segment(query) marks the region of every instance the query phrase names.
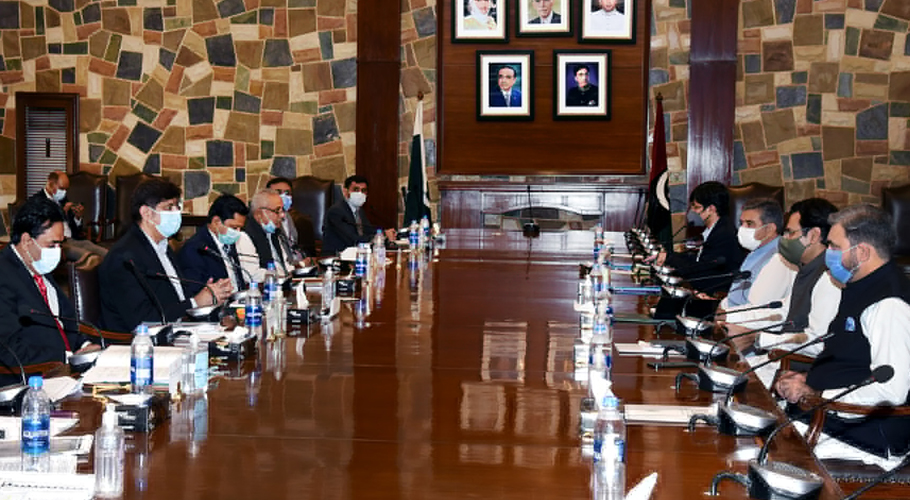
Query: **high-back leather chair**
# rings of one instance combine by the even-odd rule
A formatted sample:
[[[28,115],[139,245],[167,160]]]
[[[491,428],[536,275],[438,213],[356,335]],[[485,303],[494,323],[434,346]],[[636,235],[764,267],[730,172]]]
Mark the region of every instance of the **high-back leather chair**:
[[[896,242],[893,252],[893,260],[902,268],[905,273],[910,274],[910,184],[882,189],[882,208],[892,216],[892,223],[896,233]]]
[[[770,198],[778,201],[784,211],[788,209],[784,205],[784,188],[780,186],[772,186],[761,183],[754,182],[738,186],[729,186],[730,200],[730,211],[729,215],[734,224],[738,225],[743,208],[747,201],[759,198]]]
[[[115,231],[114,229],[115,237],[119,238],[132,223],[130,208],[130,202],[133,193],[140,183],[146,180],[154,178],[154,176],[140,172],[139,173],[117,177],[116,182],[116,206],[114,223]]]
[[[83,215],[83,225],[86,229],[86,237],[94,241],[98,241],[106,221],[108,180],[108,176],[81,171],[70,175],[70,187],[68,191],[68,196],[69,201],[82,204],[84,208]]]
[[[12,225],[15,218],[16,214],[21,207],[25,204],[25,200],[18,200],[8,204],[9,228],[10,232],[12,229]]]
[[[100,289],[97,265],[89,267],[81,267],[69,261],[66,265],[71,287],[71,298],[74,304],[76,312],[76,318],[80,321],[87,322],[97,326],[100,322],[101,314]]]
[[[312,222],[315,238],[320,242],[323,238],[322,228],[326,212],[336,200],[336,193],[340,192],[332,179],[322,179],[312,176],[302,176],[293,180],[292,189],[292,206],[300,213],[308,216]]]

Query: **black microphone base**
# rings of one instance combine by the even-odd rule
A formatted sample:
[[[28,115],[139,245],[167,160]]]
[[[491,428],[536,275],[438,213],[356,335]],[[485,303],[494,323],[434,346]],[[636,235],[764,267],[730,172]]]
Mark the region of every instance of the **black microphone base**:
[[[740,392],[745,388],[747,381],[745,378],[732,383],[729,376],[740,373],[727,369],[718,369],[721,367],[713,367],[707,370],[702,364],[699,368],[699,373],[679,373],[676,378],[675,383],[675,388],[678,393],[683,380],[690,380],[696,383],[699,389],[706,392],[723,393],[735,393]],[[707,372],[711,371],[718,378],[714,378]]]
[[[172,346],[174,342],[175,334],[172,325],[166,325],[157,333],[151,337],[154,346]]]
[[[749,465],[748,477],[750,482],[749,489],[750,497],[757,500],[814,500],[819,497],[823,481],[820,476],[795,466],[781,462],[770,462],[760,465],[753,460]]]
[[[530,238],[534,238],[539,237],[540,233],[540,226],[535,222],[531,222],[523,224],[523,236]]]

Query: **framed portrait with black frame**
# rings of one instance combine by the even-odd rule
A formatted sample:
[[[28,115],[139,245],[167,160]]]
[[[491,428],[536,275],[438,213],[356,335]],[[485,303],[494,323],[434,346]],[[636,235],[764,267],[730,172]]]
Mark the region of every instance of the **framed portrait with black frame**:
[[[508,42],[507,11],[508,0],[452,0],[452,43],[471,43],[475,42],[494,43],[504,43]]]
[[[579,18],[580,29],[578,39],[580,43],[606,43],[635,44],[636,8],[638,0],[581,0],[581,12]]]
[[[516,36],[521,37],[555,37],[572,35],[572,23],[571,0],[513,0],[518,6],[516,13]]]
[[[610,82],[611,74],[611,50],[554,50],[554,77],[553,116],[554,120],[611,120]]]
[[[534,81],[533,77],[534,55],[533,51],[476,51],[477,83],[476,99],[477,103],[477,121],[532,121],[534,113]]]

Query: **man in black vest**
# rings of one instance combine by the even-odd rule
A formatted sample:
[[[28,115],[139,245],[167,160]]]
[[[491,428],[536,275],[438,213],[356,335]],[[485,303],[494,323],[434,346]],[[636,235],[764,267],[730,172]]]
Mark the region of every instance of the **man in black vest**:
[[[845,388],[867,379],[874,368],[884,365],[894,366],[895,374],[890,381],[868,385],[842,398],[843,402],[867,406],[905,404],[910,390],[910,306],[910,282],[890,259],[896,238],[890,217],[879,208],[869,205],[856,205],[832,215],[825,260],[832,277],[845,285],[838,311],[828,329],[835,334],[828,341],[807,374],[784,372],[774,388],[790,402],[795,403],[808,395],[820,393],[823,398],[830,398]],[[826,418],[824,432],[842,441],[882,457],[907,454],[910,450],[910,418],[883,415],[855,418],[832,414]]]

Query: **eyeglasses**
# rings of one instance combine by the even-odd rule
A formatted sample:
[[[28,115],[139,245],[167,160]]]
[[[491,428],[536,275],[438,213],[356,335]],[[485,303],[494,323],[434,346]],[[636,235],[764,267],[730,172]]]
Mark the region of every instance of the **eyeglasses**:
[[[270,208],[266,207],[262,207],[263,209],[271,212],[277,215],[282,215],[280,214],[285,213],[285,211],[283,207],[279,207],[275,209]]]

